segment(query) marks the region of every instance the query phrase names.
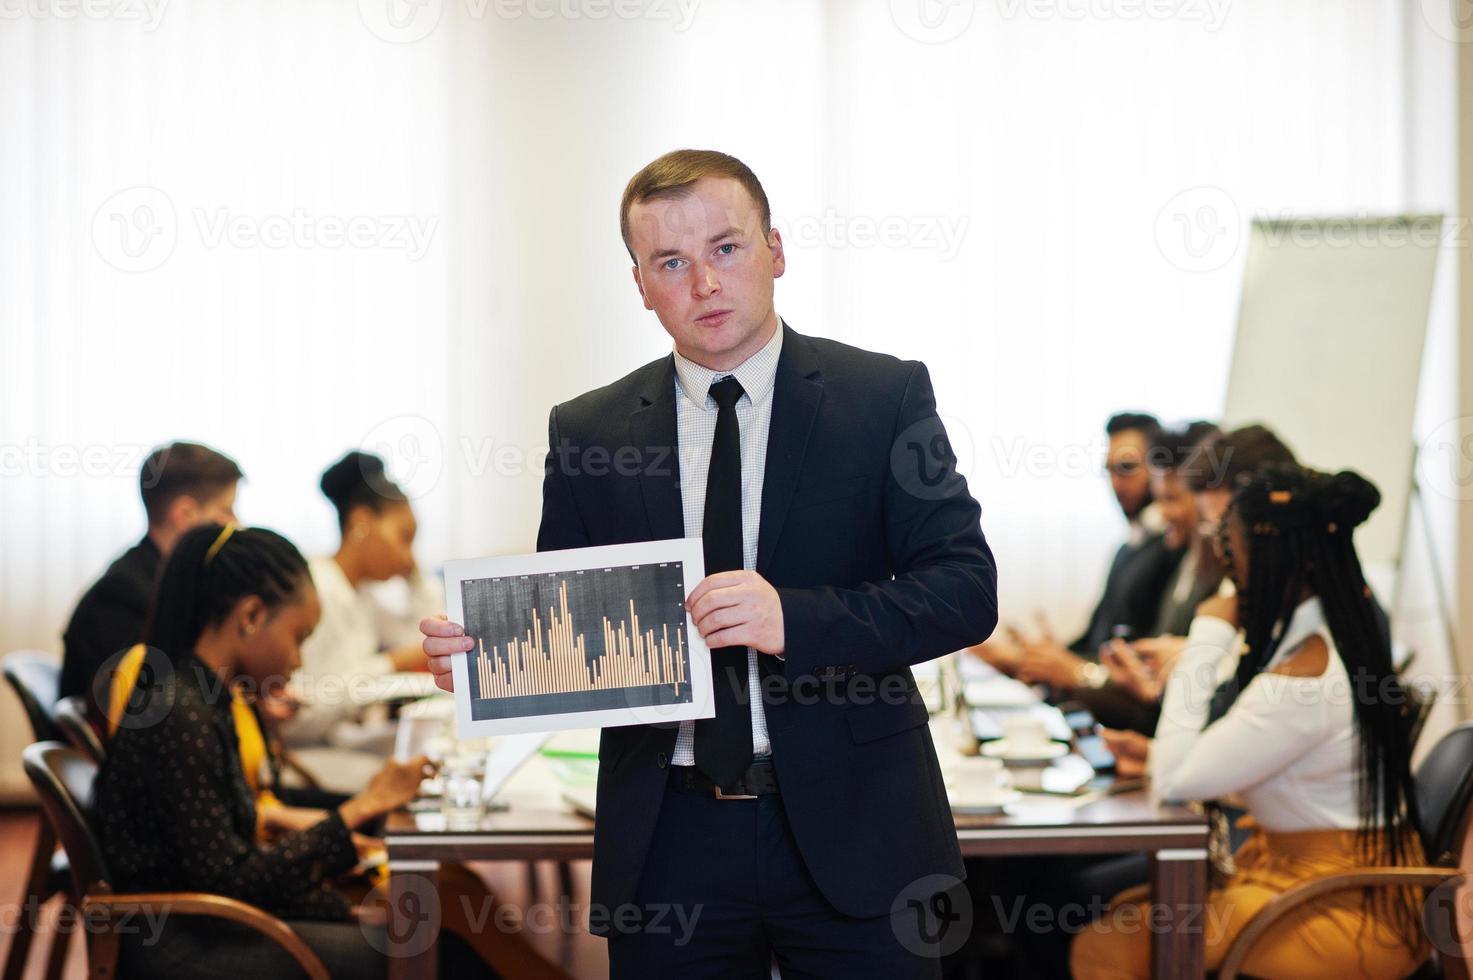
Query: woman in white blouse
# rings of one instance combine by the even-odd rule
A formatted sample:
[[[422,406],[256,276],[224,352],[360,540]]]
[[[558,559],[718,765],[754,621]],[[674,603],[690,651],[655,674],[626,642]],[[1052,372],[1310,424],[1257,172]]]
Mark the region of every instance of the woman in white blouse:
[[[1203,922],[1208,970],[1214,970],[1246,922],[1272,898],[1308,878],[1359,866],[1419,863],[1421,856],[1403,698],[1352,542],[1352,532],[1380,503],[1376,488],[1353,472],[1329,475],[1287,466],[1266,471],[1236,493],[1218,542],[1238,594],[1204,601],[1167,685],[1150,760],[1154,792],[1164,800],[1232,800],[1247,809],[1252,835],[1234,857],[1235,869],[1222,886],[1212,889]],[[1256,977],[1403,977],[1423,959],[1415,895],[1383,890],[1328,895],[1275,927],[1253,948],[1244,970]],[[1071,969],[1081,979],[1149,976],[1148,895],[1134,889],[1115,898],[1109,914],[1083,931],[1072,944]],[[1223,693],[1216,686],[1224,670],[1236,675]]]
[[[418,641],[417,620],[443,607],[442,591],[420,577],[411,550],[418,525],[405,493],[386,476],[383,459],[355,450],[334,463],[321,475],[320,488],[337,510],[342,536],[336,554],[312,558],[308,564],[322,604],[322,617],[315,632],[302,647],[303,666],[292,682],[304,703],[281,728],[286,741],[311,768],[313,761],[344,776],[334,782],[356,783],[359,768],[365,772],[392,748],[392,725],[363,723],[362,709],[373,700],[374,679],[392,672],[426,669]],[[336,755],[319,760],[311,748],[324,746],[365,755],[362,767],[355,767],[352,756]],[[398,609],[391,609],[380,590],[389,583],[402,585]]]

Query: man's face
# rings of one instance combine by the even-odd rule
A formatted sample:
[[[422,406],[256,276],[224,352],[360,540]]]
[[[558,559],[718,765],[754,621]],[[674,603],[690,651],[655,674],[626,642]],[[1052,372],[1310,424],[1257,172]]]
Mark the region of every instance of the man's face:
[[[633,274],[646,308],[654,311],[682,355],[714,371],[731,370],[768,342],[777,324],[773,303],[774,280],[784,273],[785,263],[781,238],[776,230],[764,235],[759,207],[736,179],[706,177],[680,195],[633,203],[629,212],[630,245],[636,258]]]
[[[1150,475],[1146,465],[1147,442],[1144,434],[1136,430],[1124,430],[1110,437],[1106,463],[1112,490],[1123,512],[1128,519],[1136,517],[1150,502]]]
[[[227,488],[199,501],[198,508],[193,526],[206,523],[216,523],[223,526],[236,523],[234,508],[238,485],[232,484]]]

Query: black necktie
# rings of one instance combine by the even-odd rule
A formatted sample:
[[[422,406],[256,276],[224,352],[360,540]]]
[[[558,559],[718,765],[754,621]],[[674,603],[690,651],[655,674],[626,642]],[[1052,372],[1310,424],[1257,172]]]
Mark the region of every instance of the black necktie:
[[[744,391],[735,377],[727,377],[710,385],[709,393],[719,407],[706,486],[703,531],[703,546],[706,574],[744,568],[740,436],[735,404]],[[727,647],[711,650],[716,716],[696,721],[694,731],[694,755],[696,766],[720,786],[728,786],[746,771],[752,760],[752,732],[748,690],[748,652],[746,647]]]

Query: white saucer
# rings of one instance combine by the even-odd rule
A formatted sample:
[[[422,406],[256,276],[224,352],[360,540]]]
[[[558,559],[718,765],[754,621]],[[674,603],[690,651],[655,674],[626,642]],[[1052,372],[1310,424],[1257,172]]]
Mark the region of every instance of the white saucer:
[[[1005,763],[1021,765],[1048,762],[1068,754],[1070,750],[1067,744],[1055,741],[1051,742],[1046,745],[1029,746],[1019,751],[1011,750],[1008,740],[1004,738],[985,743],[980,749],[984,756],[1001,760]]]
[[[1027,685],[1008,677],[997,676],[984,679],[967,681],[963,687],[963,698],[968,708],[1026,708],[1038,704],[1038,697]]]
[[[1023,799],[1024,794],[1016,790],[1010,790],[984,799],[969,800],[965,798],[951,801],[951,808],[954,812],[965,815],[989,815],[1003,813],[1005,808]]]

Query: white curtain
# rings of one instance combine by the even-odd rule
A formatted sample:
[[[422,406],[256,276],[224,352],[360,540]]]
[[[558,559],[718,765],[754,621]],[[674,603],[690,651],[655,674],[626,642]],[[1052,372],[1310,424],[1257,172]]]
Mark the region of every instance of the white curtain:
[[[93,7],[43,0],[4,8],[0,33],[0,255],[0,649],[55,648],[70,605],[108,559],[143,532],[136,465],[150,446],[176,437],[203,440],[236,456],[248,474],[239,513],[318,551],[334,546],[334,522],[314,486],[321,468],[351,445],[383,450],[417,497],[423,562],[532,547],[547,408],[668,351],[667,336],[639,303],[616,230],[618,194],[638,166],[673,146],[719,147],[746,159],[764,181],[789,249],[778,309],[798,329],[928,362],[999,557],[1005,617],[1025,622],[1037,606],[1067,632],[1082,621],[1121,528],[1100,472],[1103,418],[1118,408],[1148,408],[1168,419],[1213,416],[1221,406],[1242,256],[1233,239],[1255,211],[1401,210],[1419,201],[1412,169],[1406,31],[1423,31],[1394,0],[1180,3],[1165,17],[1159,5],[1032,0],[942,4],[921,0],[457,0],[266,3],[160,0]]]

